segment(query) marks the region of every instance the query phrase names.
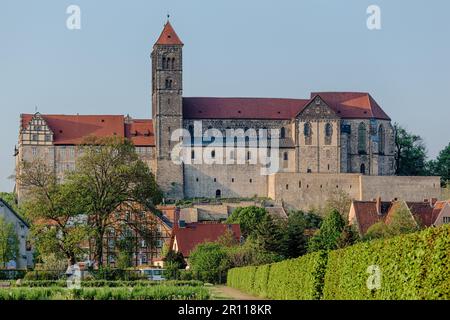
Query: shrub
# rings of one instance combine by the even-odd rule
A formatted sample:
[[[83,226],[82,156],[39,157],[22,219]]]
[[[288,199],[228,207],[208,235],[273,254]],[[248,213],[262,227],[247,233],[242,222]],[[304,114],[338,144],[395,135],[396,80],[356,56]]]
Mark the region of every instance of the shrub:
[[[281,262],[255,267],[250,267],[236,268],[229,271],[228,278],[228,285],[248,293],[273,299],[303,299],[310,300],[319,299],[322,292],[323,280],[325,272],[327,255],[324,251],[319,251],[296,259],[286,260]]]
[[[189,258],[189,262],[196,279],[206,282],[217,283],[221,283],[226,280],[226,273],[229,267],[229,259],[225,248],[219,244],[215,243],[204,243],[197,246],[191,253]]]
[[[194,280],[186,281],[170,281],[150,281],[146,280],[134,281],[118,281],[96,280],[91,281],[81,281],[81,286],[86,288],[103,287],[109,287],[113,288],[120,287],[140,287],[163,286],[185,286],[198,287],[203,286],[203,282]],[[64,280],[41,280],[37,281],[22,281],[18,283],[11,283],[15,287],[67,287],[67,282]]]
[[[0,289],[0,300],[50,300],[54,299],[77,300],[205,300],[210,298],[208,289],[202,287],[178,286],[154,286],[152,287],[142,287],[128,288],[124,287],[116,288],[85,288],[73,290],[62,288],[22,288]]]
[[[63,278],[65,278],[65,273],[63,272],[58,271],[34,270],[35,271],[31,271],[27,272],[23,278],[25,280],[30,280],[34,281],[39,280],[57,280]]]
[[[378,240],[360,244],[344,249],[331,252],[329,256],[329,262],[325,278],[324,299],[450,299],[450,271],[448,267],[450,263],[450,226],[444,226],[439,228],[430,228],[421,232],[401,236],[385,240]],[[368,268],[373,265],[377,266],[381,272],[381,287],[377,290],[368,290],[367,283],[369,277]]]

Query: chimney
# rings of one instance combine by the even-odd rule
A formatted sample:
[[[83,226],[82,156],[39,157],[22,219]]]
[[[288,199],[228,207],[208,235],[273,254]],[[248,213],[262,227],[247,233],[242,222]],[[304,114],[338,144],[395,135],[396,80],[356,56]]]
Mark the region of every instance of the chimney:
[[[430,205],[433,206],[435,205],[438,200],[437,198],[431,198],[430,201]]]
[[[177,206],[174,211],[174,215],[173,218],[174,220],[173,225],[173,229],[178,229],[179,225],[180,214],[180,210]]]
[[[381,197],[379,196],[376,200],[376,206],[377,214],[380,215],[382,214],[381,209]]]

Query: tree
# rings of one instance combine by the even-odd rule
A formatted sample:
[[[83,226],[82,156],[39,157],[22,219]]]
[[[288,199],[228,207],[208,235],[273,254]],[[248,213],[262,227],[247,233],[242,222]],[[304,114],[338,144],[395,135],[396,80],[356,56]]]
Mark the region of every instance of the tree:
[[[329,213],[332,209],[336,209],[343,217],[347,217],[351,206],[352,200],[347,192],[346,192],[342,190],[337,190],[333,192],[330,195],[329,199],[326,201],[325,212]]]
[[[338,248],[344,248],[346,247],[354,244],[360,240],[358,233],[354,228],[354,226],[350,225],[347,224],[344,228],[338,240],[337,245]]]
[[[381,221],[371,226],[367,231],[364,237],[364,240],[371,240],[375,239],[388,238],[400,235],[417,231],[420,229],[414,218],[406,207],[402,206],[395,209],[392,214],[387,221]]]
[[[427,157],[425,145],[422,138],[407,131],[398,124],[394,124],[395,132],[395,146],[396,150],[395,154],[396,168],[396,175],[407,176],[427,175],[426,160]]]
[[[222,283],[226,278],[226,272],[230,267],[230,263],[227,252],[225,247],[217,243],[204,243],[197,246],[191,253],[189,259],[189,264],[194,274],[197,278],[199,280],[212,283]]]
[[[21,215],[22,215],[21,209],[19,207],[17,203],[17,199],[15,194],[13,193],[0,192],[0,199],[2,199],[17,213]]]
[[[305,230],[308,224],[306,216],[303,212],[299,211],[294,211],[289,214],[287,222],[284,227],[284,231],[282,244],[282,248],[283,256],[287,258],[295,258],[300,256],[306,253],[307,249],[307,238],[305,235]]]
[[[6,268],[6,265],[9,261],[16,260],[19,254],[19,241],[16,233],[14,227],[14,223],[9,223],[2,217],[0,217],[0,264],[2,268]]]
[[[432,160],[428,163],[429,169],[431,175],[440,176],[441,178],[441,185],[446,186],[450,181],[450,143],[442,150],[441,150],[436,160]]]
[[[227,220],[227,223],[236,223],[240,225],[241,230],[242,234],[246,237],[252,234],[256,228],[267,214],[267,211],[263,208],[258,207],[254,206],[247,207],[242,207],[238,208],[231,214]]]
[[[283,242],[284,234],[283,235],[282,221],[267,214],[262,218],[262,219],[256,226],[254,231],[252,235],[254,236],[262,249],[266,251],[276,252],[280,250],[282,246]]]
[[[278,252],[273,252],[264,250],[261,246],[256,239],[251,237],[246,240],[243,245],[230,247],[226,248],[228,256],[228,260],[230,264],[230,267],[239,267],[251,265],[260,265],[267,264],[280,261],[285,258]]]
[[[80,244],[86,240],[89,232],[79,206],[80,200],[76,187],[72,184],[68,183],[59,183],[54,172],[44,161],[38,159],[31,162],[23,162],[18,173],[18,180],[21,185],[27,189],[28,195],[23,207],[27,218],[32,222],[31,233],[34,242],[38,252],[43,255],[55,254],[59,257],[64,257],[67,261],[69,265],[75,264],[77,260],[85,251]]]
[[[94,258],[100,268],[103,264],[103,239],[105,232],[111,221],[110,217],[119,206],[126,203],[137,203],[152,211],[156,211],[154,207],[162,201],[162,195],[156,183],[154,176],[146,164],[140,160],[132,143],[128,140],[117,137],[109,137],[105,138],[90,137],[84,140],[82,148],[83,154],[77,162],[76,170],[66,178],[77,188],[82,210],[87,214],[89,224],[93,230],[94,242]]]
[[[341,236],[346,224],[340,213],[336,209],[332,209],[325,218],[319,230],[310,240],[308,247],[308,251],[312,252],[320,250],[333,250],[338,248],[339,240]]]
[[[410,212],[405,206],[401,206],[394,211],[389,221],[387,222],[388,228],[387,228],[389,236],[394,236],[417,231],[421,228],[419,226]]]
[[[181,269],[185,269],[187,265],[183,255],[181,252],[176,252],[172,250],[170,250],[164,258],[164,264],[165,274],[164,274],[166,279],[179,279],[180,275],[180,271]]]

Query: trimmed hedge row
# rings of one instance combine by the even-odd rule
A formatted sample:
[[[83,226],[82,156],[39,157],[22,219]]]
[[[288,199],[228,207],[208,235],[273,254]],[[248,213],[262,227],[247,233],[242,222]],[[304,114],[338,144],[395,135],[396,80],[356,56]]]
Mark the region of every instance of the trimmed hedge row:
[[[119,288],[88,288],[73,290],[55,287],[51,288],[22,288],[0,289],[0,301],[3,300],[206,300],[210,298],[209,291],[203,287],[190,287],[186,286],[182,287],[178,286],[155,286],[151,287]]]
[[[329,252],[328,266],[325,278],[324,299],[354,299],[401,300],[406,299],[410,300],[425,299],[450,299],[450,226],[445,226],[438,228],[429,228],[421,232],[406,235],[385,240],[379,240],[360,244],[340,250]],[[379,275],[380,283],[379,289],[368,289],[367,283],[370,276],[370,266],[375,266],[380,271]]]
[[[247,267],[231,269],[228,274],[227,285],[251,294],[274,299],[302,299],[350,300],[387,299],[391,300],[412,299],[450,299],[450,224],[437,228],[429,228],[423,231],[388,239],[360,243],[356,245],[327,253],[323,252],[308,254],[296,259],[283,261],[279,263],[255,267]],[[377,278],[380,280],[378,288],[372,280]]]
[[[236,288],[248,293],[272,299],[287,300],[315,300],[320,298],[322,289],[327,257],[326,252],[320,251],[315,253],[309,254],[296,259],[287,260],[277,263],[266,265],[250,267],[236,268],[229,271],[227,282],[228,286]]]
[[[117,280],[119,281],[97,280],[88,280],[84,281],[81,281],[81,286],[87,288],[108,287],[112,288],[123,287],[140,287],[163,286],[185,286],[198,287],[203,286],[203,282],[195,280],[177,280],[155,281],[144,280],[132,281],[125,281]],[[67,287],[67,281],[63,280],[42,280],[30,281],[24,280],[19,282],[12,282],[10,286],[17,287]]]

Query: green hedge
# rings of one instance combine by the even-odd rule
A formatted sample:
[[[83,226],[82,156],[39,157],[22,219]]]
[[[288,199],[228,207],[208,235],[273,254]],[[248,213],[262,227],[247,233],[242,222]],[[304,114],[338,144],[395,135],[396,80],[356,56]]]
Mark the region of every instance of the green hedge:
[[[195,280],[178,280],[156,281],[143,280],[133,281],[123,281],[93,280],[89,280],[85,281],[81,281],[81,286],[87,288],[110,287],[110,288],[125,287],[139,287],[162,286],[187,286],[198,287],[203,286],[203,282]],[[63,280],[41,280],[31,281],[23,280],[19,282],[11,282],[11,286],[16,287],[67,287],[67,281]]]
[[[328,266],[325,278],[324,299],[386,299],[390,300],[417,299],[450,299],[450,226],[445,226],[438,228],[429,228],[424,231],[385,240],[379,240],[360,244],[340,250],[330,252]],[[373,265],[377,266],[380,270],[381,280],[379,289],[368,290],[367,281],[370,275],[367,268]]]
[[[450,299],[450,224],[437,228],[429,228],[423,231],[388,239],[360,243],[356,245],[327,253],[323,252],[308,254],[299,258],[257,267],[247,267],[231,269],[228,274],[227,285],[251,294],[274,299],[316,299],[343,300],[358,299],[362,300],[373,299],[387,299],[391,300],[412,299]],[[376,266],[380,271],[381,276],[380,289],[369,288],[367,284],[371,274],[367,272],[370,266]]]
[[[66,289],[57,287],[51,288],[20,288],[0,289],[0,301],[3,300],[206,300],[210,298],[209,292],[205,287],[156,286],[151,287],[119,288],[86,288],[75,290]]]
[[[289,300],[314,300],[320,298],[323,286],[322,282],[324,277],[327,256],[325,252],[321,251],[315,253],[309,254],[296,259],[287,260],[274,264],[251,267],[236,268],[229,271],[228,278],[228,286],[236,288],[248,293],[272,299]]]

